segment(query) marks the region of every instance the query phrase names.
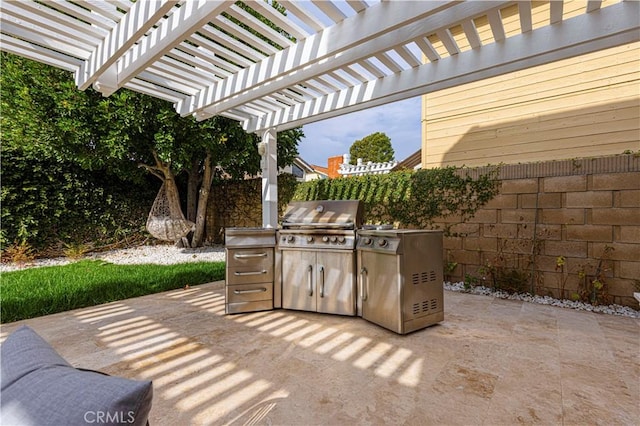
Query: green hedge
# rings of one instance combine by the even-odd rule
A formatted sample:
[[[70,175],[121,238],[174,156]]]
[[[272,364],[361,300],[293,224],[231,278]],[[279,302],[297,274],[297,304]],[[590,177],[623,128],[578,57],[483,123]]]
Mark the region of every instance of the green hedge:
[[[305,182],[298,185],[292,199],[299,201],[329,199],[335,200],[358,199],[363,201],[365,223],[394,223],[402,227],[413,227],[421,229],[436,228],[435,221],[454,216],[461,222],[471,218],[477,210],[498,194],[498,178],[499,171],[497,167],[490,172],[475,179],[467,175],[464,170],[452,167],[412,171],[401,171],[380,175],[370,175]]]
[[[56,246],[61,243],[94,242],[98,244],[116,241],[124,237],[144,231],[145,220],[159,184],[150,178],[137,182],[125,181],[103,170],[91,171],[74,164],[47,155],[33,156],[18,148],[3,146],[0,176],[2,180],[2,189],[0,193],[2,229],[0,233],[0,243],[3,249],[15,243],[27,243],[38,251]]]

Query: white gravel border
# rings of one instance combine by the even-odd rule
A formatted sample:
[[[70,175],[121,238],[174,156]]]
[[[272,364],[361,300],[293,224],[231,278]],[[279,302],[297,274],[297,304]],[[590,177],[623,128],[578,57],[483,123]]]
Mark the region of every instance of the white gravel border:
[[[501,291],[493,291],[492,289],[482,286],[474,286],[469,289],[465,288],[464,282],[453,283],[447,282],[444,285],[445,290],[489,296],[502,299],[517,300],[540,304],[593,312],[635,318],[640,318],[640,311],[632,308],[616,304],[608,305],[599,305],[595,306],[587,303],[569,300],[561,300],[546,296],[531,295],[527,293],[515,294],[511,294]]]
[[[160,264],[165,265],[181,263],[209,261],[214,262],[225,261],[225,255],[224,246],[220,245],[191,249],[183,248],[178,248],[172,245],[158,245],[154,246],[142,246],[103,252],[91,253],[80,260],[102,260],[116,264]],[[58,258],[39,259],[23,264],[0,264],[0,271],[5,272],[36,267],[63,265],[76,261],[75,260],[63,257]]]

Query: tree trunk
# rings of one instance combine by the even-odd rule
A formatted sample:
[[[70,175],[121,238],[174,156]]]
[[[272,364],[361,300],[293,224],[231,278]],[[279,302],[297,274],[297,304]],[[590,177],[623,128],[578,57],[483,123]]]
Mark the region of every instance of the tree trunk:
[[[191,244],[192,247],[198,247],[202,245],[203,241],[208,203],[209,196],[213,178],[213,173],[211,152],[208,152],[204,162],[204,166],[203,177],[198,200],[195,230]]]
[[[200,163],[198,160],[194,160],[191,165],[188,171],[187,194],[187,219],[193,222],[197,221],[196,220],[197,208],[198,187],[201,181],[200,176]]]

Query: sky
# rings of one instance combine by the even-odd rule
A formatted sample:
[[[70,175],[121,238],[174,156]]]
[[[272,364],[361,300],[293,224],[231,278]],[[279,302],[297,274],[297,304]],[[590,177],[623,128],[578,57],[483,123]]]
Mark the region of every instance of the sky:
[[[327,167],[327,158],[348,153],[351,146],[355,141],[376,132],[383,132],[390,138],[395,154],[395,159],[400,162],[421,148],[421,97],[417,97],[409,99],[309,124],[303,126],[304,137],[298,145],[299,156],[309,164]]]

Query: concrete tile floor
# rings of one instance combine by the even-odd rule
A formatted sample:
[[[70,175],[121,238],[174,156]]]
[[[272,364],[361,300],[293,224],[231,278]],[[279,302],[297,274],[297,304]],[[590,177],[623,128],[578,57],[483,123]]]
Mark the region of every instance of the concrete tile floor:
[[[219,282],[3,325],[1,331],[1,340],[21,324],[29,324],[74,365],[132,378],[151,379],[154,383],[154,400],[150,421],[152,425],[241,424],[297,425],[491,425],[537,424],[562,425],[640,425],[640,320],[584,312],[475,295],[445,292],[445,322],[402,337],[361,319],[284,310],[225,316],[223,283]]]

